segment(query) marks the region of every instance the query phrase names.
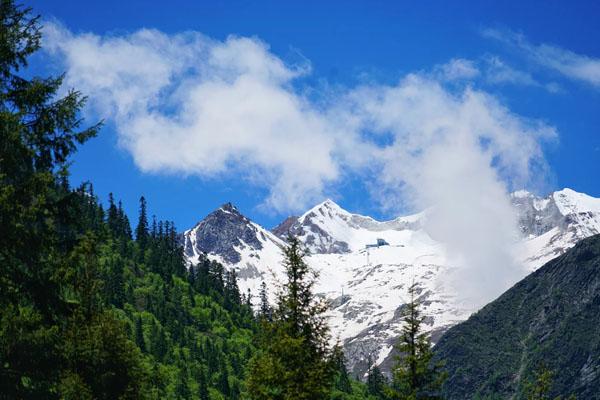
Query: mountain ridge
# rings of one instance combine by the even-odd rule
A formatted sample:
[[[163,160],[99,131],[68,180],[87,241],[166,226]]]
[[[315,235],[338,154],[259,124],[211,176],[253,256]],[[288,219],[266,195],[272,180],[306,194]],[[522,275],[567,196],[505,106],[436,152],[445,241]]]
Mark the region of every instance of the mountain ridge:
[[[298,217],[289,218],[270,231],[246,218],[233,205],[231,210],[220,207],[191,229],[183,232],[184,247],[190,263],[201,253],[237,271],[241,288],[256,293],[263,280],[273,289],[282,278],[281,249],[288,231],[298,237],[310,252],[307,262],[321,274],[316,290],[331,303],[330,321],[334,333],[344,345],[351,369],[359,375],[367,368],[366,359],[374,359],[385,368],[391,362],[393,345],[402,325],[401,310],[408,285],[414,280],[419,286],[428,319],[425,326],[435,339],[448,328],[467,319],[474,309],[455,301],[456,295],[444,277],[457,266],[450,264],[444,243],[434,241],[425,230],[427,211],[384,221],[346,211],[328,198]],[[600,200],[564,188],[543,198],[524,191],[511,193],[511,200],[519,220],[519,229],[522,236],[519,256],[523,266],[522,277],[574,245],[577,241],[600,231]],[[214,247],[214,241],[221,235],[222,245]],[[388,245],[376,246],[378,239],[382,239]]]

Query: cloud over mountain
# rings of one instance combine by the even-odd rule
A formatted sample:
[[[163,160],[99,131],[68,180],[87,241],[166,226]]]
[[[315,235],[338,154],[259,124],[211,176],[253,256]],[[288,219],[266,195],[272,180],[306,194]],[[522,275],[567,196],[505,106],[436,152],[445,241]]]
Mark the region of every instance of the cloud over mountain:
[[[196,175],[212,178],[241,177],[268,192],[264,205],[280,212],[303,209],[352,175],[367,179],[374,198],[388,209],[435,207],[436,215],[429,228],[431,234],[448,243],[458,261],[488,280],[487,272],[512,265],[510,250],[515,224],[506,189],[525,186],[545,165],[540,143],[557,135],[553,128],[537,120],[529,120],[510,111],[491,94],[472,88],[467,81],[479,73],[467,60],[455,60],[441,74],[467,82],[448,88],[440,74],[421,72],[401,76],[394,85],[371,84],[308,96],[300,78],[311,73],[310,64],[290,65],[269,50],[269,45],[256,38],[230,36],[222,42],[195,32],[171,34],[146,29],[123,35],[74,34],[60,24],[47,23],[45,47],[66,70],[65,85],[78,88],[90,97],[93,111],[113,122],[122,147],[131,154],[137,166],[145,172]],[[470,241],[459,241],[454,232],[469,232]]]

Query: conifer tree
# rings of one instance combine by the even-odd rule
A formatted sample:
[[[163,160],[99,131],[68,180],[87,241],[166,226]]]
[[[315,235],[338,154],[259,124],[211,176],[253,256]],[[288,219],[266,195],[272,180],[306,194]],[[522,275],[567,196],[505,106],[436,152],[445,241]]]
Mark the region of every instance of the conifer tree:
[[[140,257],[143,259],[144,252],[147,246],[148,238],[149,237],[147,213],[147,206],[146,201],[144,195],[140,199],[140,206],[138,224],[136,228],[136,240],[138,244],[140,251]]]
[[[304,261],[305,253],[296,237],[289,237],[287,246],[284,250],[284,264],[287,279],[278,295],[277,306],[273,314],[273,322],[264,324],[263,331],[260,337],[260,348],[256,357],[250,362],[246,386],[250,399],[313,400],[328,399],[332,387],[335,373],[334,353],[329,344],[329,330],[325,319],[326,305],[317,299],[313,292],[317,276]]]
[[[368,371],[366,386],[367,384],[367,393],[372,396],[379,400],[383,400],[386,399],[386,394],[387,380],[377,365],[371,365]],[[369,364],[373,364],[370,361]]]
[[[115,203],[112,191],[109,195],[109,203],[107,219],[108,225],[110,230],[114,237],[118,237],[120,230],[119,212]]]
[[[206,373],[202,367],[198,378],[198,396],[199,400],[209,400],[209,394],[207,382]]]
[[[231,390],[229,380],[229,373],[225,364],[226,363],[222,363],[220,368],[219,377],[217,385],[217,389],[223,394],[226,396],[230,396],[231,392]]]
[[[534,382],[526,382],[524,386],[524,398],[527,400],[561,400],[562,396],[551,397],[551,392],[553,381],[553,373],[545,365],[541,365],[534,373]],[[574,400],[576,399],[575,395],[571,395],[567,400]]]
[[[335,371],[334,388],[339,391],[343,393],[352,393],[352,388],[348,372],[345,361],[345,357],[342,350],[341,346],[335,346],[333,353],[333,360]]]
[[[390,398],[401,400],[407,399],[422,400],[429,400],[442,399],[439,393],[445,378],[445,373],[441,370],[442,364],[432,362],[433,354],[428,336],[422,330],[423,317],[420,310],[420,304],[417,298],[418,285],[414,282],[409,288],[410,301],[406,306],[404,314],[404,325],[402,329],[402,334],[396,346],[399,354],[393,367],[392,372],[393,377],[392,386],[389,392]]]
[[[143,329],[141,317],[138,316],[136,319],[135,326],[135,338],[137,346],[139,347],[142,352],[146,352],[146,347],[143,333]]]
[[[268,300],[268,292],[266,284],[263,280],[261,283],[259,296],[260,298],[260,302],[259,317],[267,321],[272,321],[272,310]]]

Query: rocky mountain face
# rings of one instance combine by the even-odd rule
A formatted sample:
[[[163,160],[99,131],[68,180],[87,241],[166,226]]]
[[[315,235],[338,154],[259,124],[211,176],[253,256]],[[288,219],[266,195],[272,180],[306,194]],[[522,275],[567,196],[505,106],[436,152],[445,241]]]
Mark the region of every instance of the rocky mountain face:
[[[428,328],[435,342],[449,328],[467,319],[476,309],[456,301],[456,295],[447,282],[448,273],[459,266],[450,265],[445,244],[433,240],[425,229],[428,213],[424,212],[387,221],[378,221],[366,216],[349,213],[329,199],[298,217],[290,217],[270,232],[245,217],[233,206],[227,203],[182,235],[186,255],[192,264],[202,254],[238,271],[240,289],[256,292],[263,280],[274,291],[283,276],[281,248],[288,233],[298,236],[311,253],[307,262],[320,273],[318,292],[330,300],[331,308],[330,322],[334,336],[342,342],[352,371],[360,376],[367,368],[367,359],[380,364],[385,371],[393,360],[392,348],[402,326],[402,307],[406,302],[408,286],[414,281],[418,285]],[[600,232],[600,200],[566,189],[541,198],[524,191],[512,193],[511,199],[519,218],[521,235],[519,256],[523,266],[523,277],[549,260],[563,253],[581,239]]]
[[[582,239],[600,233],[600,199],[594,198],[582,193],[576,192],[570,189],[555,192],[544,198],[537,197],[530,193],[523,191],[513,193],[511,197],[519,217],[519,222],[525,248],[523,260],[526,266],[533,270],[539,267],[548,261],[562,254]]]
[[[270,267],[279,261],[279,254],[284,242],[260,226],[254,223],[240,213],[237,208],[230,203],[226,203],[208,215],[193,228],[184,232],[182,238],[184,253],[189,263],[197,263],[200,256],[207,256],[211,259],[218,261],[227,267],[235,267],[239,279],[247,284],[241,286],[246,291],[249,282],[260,283]],[[257,284],[250,286],[251,290],[257,288]]]
[[[600,234],[578,242],[576,246],[537,270],[464,322],[448,330],[435,347],[436,357],[446,360],[446,368],[449,374],[444,390],[447,399],[488,398],[523,398],[522,393],[526,383],[533,381],[533,372],[543,365],[554,374],[549,398],[560,396],[565,399],[574,393],[578,399],[600,399]]]

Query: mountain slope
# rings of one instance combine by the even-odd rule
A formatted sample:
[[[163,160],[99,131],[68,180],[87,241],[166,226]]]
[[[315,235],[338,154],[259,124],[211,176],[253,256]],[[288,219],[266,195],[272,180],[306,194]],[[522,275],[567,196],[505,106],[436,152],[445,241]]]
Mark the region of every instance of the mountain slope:
[[[290,217],[270,232],[246,218],[232,205],[224,205],[182,235],[188,261],[193,262],[202,254],[238,271],[240,289],[256,293],[262,280],[267,282],[272,295],[281,277],[281,247],[288,232],[298,236],[310,251],[309,264],[321,273],[317,290],[329,300],[332,308],[330,321],[334,335],[343,343],[350,367],[356,374],[366,371],[368,358],[374,360],[386,370],[393,358],[392,348],[402,325],[401,311],[404,304],[408,287],[414,280],[418,286],[427,319],[424,327],[432,333],[434,342],[450,327],[467,319],[475,309],[456,301],[456,295],[447,282],[447,275],[456,267],[447,260],[445,244],[432,240],[426,229],[427,211],[387,221],[378,221],[369,217],[350,213],[328,199],[298,217]],[[524,191],[513,193],[511,199],[519,218],[519,226],[522,236],[519,246],[523,266],[522,277],[573,246],[580,239],[600,232],[600,200],[566,189],[541,198]],[[379,238],[385,245],[375,246]]]
[[[449,378],[445,386],[446,398],[453,399],[474,398],[495,395],[499,398],[518,398],[525,382],[531,379],[532,372],[542,364],[555,373],[551,396],[576,394],[577,398],[600,399],[600,234],[583,240],[565,254],[551,261],[521,281],[495,301],[491,303],[462,323],[448,330],[435,347],[436,356],[446,361]]]

